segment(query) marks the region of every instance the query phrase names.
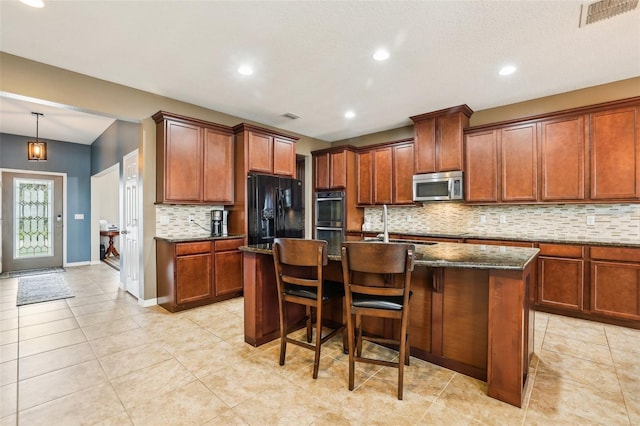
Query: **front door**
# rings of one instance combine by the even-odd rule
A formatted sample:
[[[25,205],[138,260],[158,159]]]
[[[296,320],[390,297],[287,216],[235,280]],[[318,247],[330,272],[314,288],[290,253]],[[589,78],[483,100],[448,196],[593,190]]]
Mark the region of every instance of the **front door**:
[[[140,261],[138,240],[139,218],[138,168],[138,150],[134,151],[123,158],[124,180],[124,228],[121,232],[124,239],[124,246],[123,255],[121,256],[125,279],[126,290],[136,298],[140,298],[139,283],[139,267]]]
[[[2,271],[8,272],[13,271],[54,267],[62,267],[63,261],[63,177],[59,175],[53,175],[7,172],[2,172]]]

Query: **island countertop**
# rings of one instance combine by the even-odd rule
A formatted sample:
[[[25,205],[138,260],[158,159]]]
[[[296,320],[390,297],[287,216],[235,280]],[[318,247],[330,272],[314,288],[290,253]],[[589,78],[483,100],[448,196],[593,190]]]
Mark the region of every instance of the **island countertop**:
[[[439,267],[485,269],[524,270],[540,251],[536,248],[531,248],[469,244],[461,243],[401,241],[396,240],[395,242],[403,242],[414,244],[416,249],[415,265],[419,267]],[[241,246],[239,250],[255,253],[272,254],[272,244],[256,244],[258,245]],[[342,257],[337,253],[328,253],[329,260],[340,261]]]

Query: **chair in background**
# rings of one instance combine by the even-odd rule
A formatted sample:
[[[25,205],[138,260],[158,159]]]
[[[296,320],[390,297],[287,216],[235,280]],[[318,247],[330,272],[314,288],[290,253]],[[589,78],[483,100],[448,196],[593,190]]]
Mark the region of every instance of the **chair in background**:
[[[278,293],[281,339],[280,357],[279,364],[283,366],[285,362],[287,342],[315,351],[313,378],[317,379],[320,359],[321,345],[340,331],[344,329],[344,325],[333,329],[330,333],[322,338],[322,317],[323,305],[330,301],[344,296],[344,286],[340,283],[331,282],[325,286],[323,280],[323,266],[328,264],[327,242],[322,240],[316,240],[289,238],[275,238],[273,246],[273,253]],[[287,320],[287,303],[294,303],[306,306],[307,342],[288,337],[289,331]],[[312,308],[315,308],[316,340],[312,345]]]
[[[345,292],[346,317],[348,336],[349,364],[349,389],[354,390],[354,375],[355,361],[398,368],[398,399],[403,400],[403,382],[404,364],[409,365],[409,351],[408,326],[411,272],[413,271],[415,247],[411,244],[368,242],[344,242],[342,246],[342,264]],[[362,335],[362,316],[395,319],[401,321],[398,339]],[[399,352],[398,362],[364,357],[362,353],[362,340],[389,345],[398,346]]]

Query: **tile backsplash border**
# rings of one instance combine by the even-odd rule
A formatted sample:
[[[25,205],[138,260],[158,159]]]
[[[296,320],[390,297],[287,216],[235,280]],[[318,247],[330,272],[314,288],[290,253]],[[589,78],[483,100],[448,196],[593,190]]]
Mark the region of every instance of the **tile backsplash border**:
[[[487,238],[540,239],[612,243],[640,243],[640,204],[564,204],[484,206],[468,205],[457,202],[426,203],[422,206],[388,206],[389,232],[406,233],[463,234]],[[365,208],[364,228],[373,231],[382,231],[382,207],[377,207]]]

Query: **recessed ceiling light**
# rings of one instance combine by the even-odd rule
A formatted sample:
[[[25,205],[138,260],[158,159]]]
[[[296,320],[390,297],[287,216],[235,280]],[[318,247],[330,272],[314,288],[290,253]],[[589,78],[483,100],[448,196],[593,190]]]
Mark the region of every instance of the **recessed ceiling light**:
[[[245,65],[238,67],[238,72],[243,75],[252,75],[253,73],[253,69],[249,66]]]
[[[344,117],[350,119],[355,117],[355,112],[350,110],[345,112]]]
[[[43,8],[44,6],[44,1],[42,0],[20,0],[22,3],[32,7],[39,8]]]
[[[378,61],[383,61],[389,58],[390,54],[386,49],[381,49],[383,48],[376,50],[374,54],[373,53],[373,58]]]
[[[499,70],[498,74],[502,76],[506,76],[514,73],[517,69],[518,68],[513,65],[506,65]]]

